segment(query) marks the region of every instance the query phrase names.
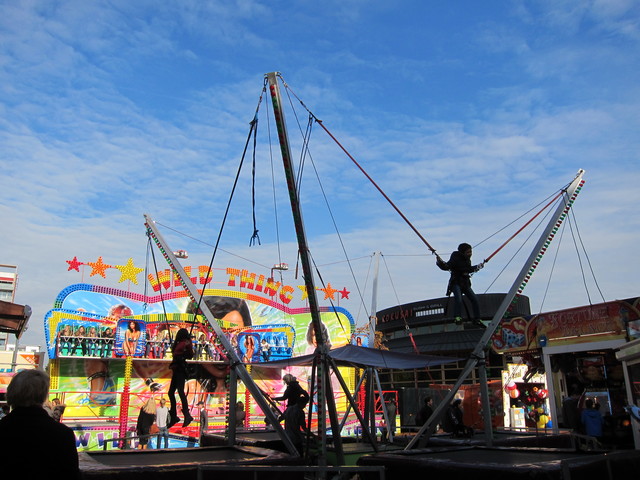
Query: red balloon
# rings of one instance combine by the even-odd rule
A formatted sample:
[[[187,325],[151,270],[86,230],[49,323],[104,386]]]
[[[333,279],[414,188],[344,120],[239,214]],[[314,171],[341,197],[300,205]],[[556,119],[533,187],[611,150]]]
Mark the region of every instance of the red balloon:
[[[515,382],[511,380],[506,384],[506,388],[508,391],[512,391],[517,388],[517,386]]]

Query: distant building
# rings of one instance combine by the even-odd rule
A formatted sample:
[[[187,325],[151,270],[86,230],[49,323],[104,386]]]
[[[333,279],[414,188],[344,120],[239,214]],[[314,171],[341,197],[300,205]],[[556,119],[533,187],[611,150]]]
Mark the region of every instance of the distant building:
[[[13,303],[15,298],[15,294],[18,278],[18,267],[14,265],[0,264],[0,301],[10,302]],[[0,350],[7,350],[9,343],[9,334],[5,332],[0,332]]]

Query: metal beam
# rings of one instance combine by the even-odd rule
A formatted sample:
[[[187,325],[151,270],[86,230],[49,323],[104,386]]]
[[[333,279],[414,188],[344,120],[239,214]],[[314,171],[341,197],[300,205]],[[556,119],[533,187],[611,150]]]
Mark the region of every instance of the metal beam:
[[[564,191],[562,197],[563,201],[559,204],[531,253],[506,296],[493,317],[492,321],[486,328],[481,338],[472,352],[461,374],[452,388],[434,410],[431,416],[404,449],[411,449],[418,442],[425,444],[435,427],[435,423],[439,420],[444,410],[449,404],[462,384],[477,365],[480,360],[484,360],[484,349],[499,326],[503,318],[517,295],[521,293],[559,227],[574,201],[584,182],[582,178],[585,170],[580,169],[574,179]]]

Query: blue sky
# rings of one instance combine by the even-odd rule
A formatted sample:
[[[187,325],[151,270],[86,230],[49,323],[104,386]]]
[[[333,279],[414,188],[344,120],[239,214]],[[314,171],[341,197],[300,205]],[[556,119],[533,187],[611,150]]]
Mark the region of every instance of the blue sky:
[[[208,264],[267,72],[279,71],[292,91],[358,161],[436,250],[445,257],[462,241],[475,245],[476,262],[489,255],[526,220],[519,220],[501,236],[490,236],[571,181],[581,167],[587,182],[574,206],[575,224],[525,289],[534,311],[546,311],[637,296],[639,203],[640,5],[632,0],[580,1],[251,1],[34,1],[2,3],[0,23],[0,207],[2,263],[18,265],[20,278],[16,301],[34,308],[24,343],[44,344],[42,320],[63,287],[83,281],[144,291],[142,285],[125,286],[113,268],[105,279],[67,270],[67,259],[94,263],[100,255],[110,265],[124,265],[130,257],[140,267],[147,265],[144,212],[168,227],[164,233],[172,247],[190,251],[190,265]],[[377,307],[443,296],[448,276],[437,269],[426,247],[317,124],[313,126],[301,195],[311,251],[326,283],[360,293],[342,304],[362,323],[371,304],[371,253],[382,251]],[[260,106],[256,158],[256,216],[262,245],[248,247],[252,231],[250,147],[226,224],[215,266],[243,268],[267,275],[272,264],[286,261],[293,268],[283,274],[283,283],[302,284],[294,275],[296,250],[273,120],[267,98]],[[473,278],[477,293],[507,291],[525,259],[515,258],[521,235]],[[296,161],[308,114],[295,101],[287,119]]]

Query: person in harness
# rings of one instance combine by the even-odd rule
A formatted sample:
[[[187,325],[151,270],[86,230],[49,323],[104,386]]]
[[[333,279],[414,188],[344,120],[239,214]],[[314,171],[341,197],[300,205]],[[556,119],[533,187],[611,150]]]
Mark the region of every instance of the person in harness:
[[[456,325],[462,323],[462,308],[463,304],[462,295],[464,294],[471,303],[473,314],[472,322],[480,326],[484,327],[480,319],[480,311],[478,299],[471,286],[471,275],[484,267],[484,262],[476,265],[471,265],[472,247],[469,243],[461,243],[456,251],[452,252],[449,261],[445,263],[438,255],[436,258],[436,264],[441,269],[450,272],[450,277],[447,289],[447,296],[453,293],[454,299],[454,317]]]

